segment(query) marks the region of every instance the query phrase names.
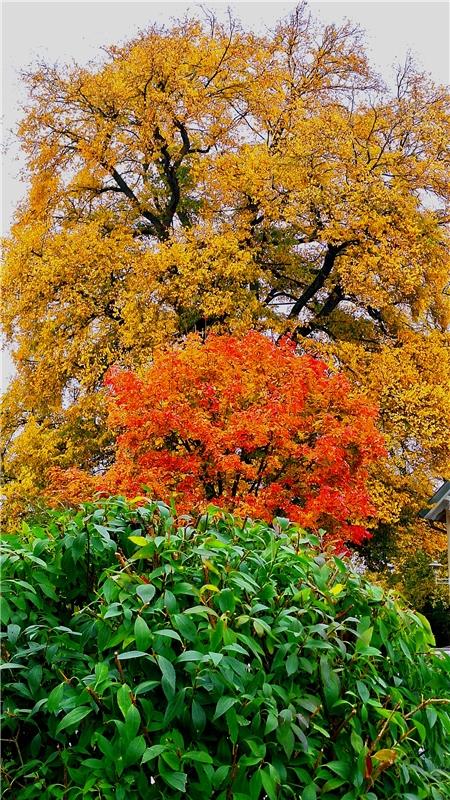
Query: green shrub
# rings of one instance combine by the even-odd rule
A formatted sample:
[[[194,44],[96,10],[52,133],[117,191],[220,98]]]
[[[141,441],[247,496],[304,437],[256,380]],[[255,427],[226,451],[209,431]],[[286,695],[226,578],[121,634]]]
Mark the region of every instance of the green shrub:
[[[118,498],[83,506],[79,512],[54,513],[46,526],[27,528],[3,546],[3,717],[3,790],[5,798],[99,798],[123,800],[138,798],[244,800],[291,798],[331,800],[450,798],[446,777],[450,732],[449,696],[450,658],[430,653],[431,632],[425,620],[353,572],[341,560],[321,550],[321,542],[282,518],[269,525],[242,521],[213,510],[195,522],[186,518],[177,529],[168,507],[158,503],[137,507]]]
[[[448,586],[436,584],[436,576],[431,565],[431,557],[423,551],[419,550],[401,563],[401,569],[394,576],[399,582],[402,594],[406,599],[428,619],[438,646],[444,646],[450,645],[450,608]],[[441,556],[442,568],[438,575],[446,574],[447,551]]]

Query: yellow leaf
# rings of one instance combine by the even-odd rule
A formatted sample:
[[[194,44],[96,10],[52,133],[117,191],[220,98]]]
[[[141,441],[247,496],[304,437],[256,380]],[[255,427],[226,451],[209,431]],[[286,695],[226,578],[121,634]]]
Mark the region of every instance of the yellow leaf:
[[[381,762],[386,763],[394,763],[397,757],[397,752],[392,749],[382,749],[373,754],[373,758]]]
[[[129,537],[128,537],[131,542],[141,547],[148,545],[150,542],[150,540],[145,538],[141,536],[131,536]]]
[[[201,587],[200,591],[200,595],[201,595],[206,591],[214,592],[218,592],[220,591],[218,587],[211,584],[206,584]]]

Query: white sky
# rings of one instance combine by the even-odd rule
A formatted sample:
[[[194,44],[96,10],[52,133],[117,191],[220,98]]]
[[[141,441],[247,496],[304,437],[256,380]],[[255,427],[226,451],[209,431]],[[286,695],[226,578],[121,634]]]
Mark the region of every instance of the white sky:
[[[207,0],[203,3],[169,2],[82,2],[23,2],[17,0],[2,4],[2,80],[4,143],[8,148],[3,163],[2,198],[2,228],[6,232],[11,222],[14,209],[24,193],[24,186],[19,180],[20,151],[9,131],[15,127],[20,117],[20,107],[25,99],[18,72],[40,58],[50,62],[74,60],[83,63],[95,58],[100,46],[125,41],[152,22],[169,23],[171,18],[182,16],[187,12],[199,13],[201,5],[213,9],[219,15],[226,14],[227,8],[240,18],[245,27],[263,31],[272,28],[275,22],[295,8],[296,3],[277,0],[271,2],[249,1],[214,2]],[[409,49],[419,63],[439,83],[448,83],[450,67],[449,28],[450,4],[445,0],[430,2],[367,0],[325,2],[313,0],[309,3],[310,11],[325,23],[340,22],[347,17],[365,29],[369,55],[374,66],[388,79],[393,64],[403,61]],[[11,371],[10,359],[3,357],[3,382],[7,381]]]

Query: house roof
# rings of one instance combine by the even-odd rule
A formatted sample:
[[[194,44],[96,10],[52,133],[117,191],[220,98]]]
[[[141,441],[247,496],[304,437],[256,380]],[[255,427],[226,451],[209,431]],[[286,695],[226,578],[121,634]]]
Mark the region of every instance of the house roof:
[[[446,480],[429,500],[426,507],[420,511],[418,516],[426,520],[435,521],[445,521],[446,517],[446,510],[449,506],[450,502],[450,480]]]

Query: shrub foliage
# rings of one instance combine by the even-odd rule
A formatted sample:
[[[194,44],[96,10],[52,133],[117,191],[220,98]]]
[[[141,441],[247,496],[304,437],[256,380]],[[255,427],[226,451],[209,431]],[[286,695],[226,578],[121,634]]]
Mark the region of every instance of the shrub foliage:
[[[134,504],[118,498],[82,506],[77,512],[53,511],[46,523],[26,528],[3,547],[2,655],[3,693],[3,785],[5,798],[115,798],[172,798],[254,800],[288,798],[332,800],[450,798],[444,777],[450,738],[449,658],[431,653],[432,636],[425,620],[351,570],[343,561],[323,549],[320,537],[311,536],[281,517],[272,524],[238,520],[213,507],[196,521],[175,518],[164,503]]]

